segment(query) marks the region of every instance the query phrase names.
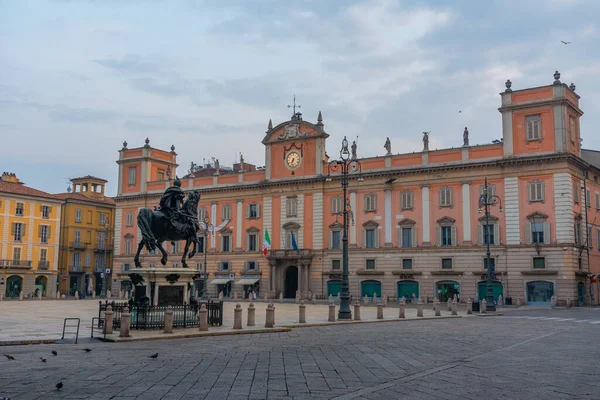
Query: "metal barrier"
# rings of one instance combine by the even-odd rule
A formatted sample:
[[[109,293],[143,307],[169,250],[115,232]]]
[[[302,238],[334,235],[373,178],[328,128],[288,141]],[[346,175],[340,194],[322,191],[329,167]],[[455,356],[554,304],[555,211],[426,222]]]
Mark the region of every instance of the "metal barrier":
[[[92,319],[91,332],[91,338],[94,338],[94,333],[95,329],[96,331],[100,330],[100,332],[104,340],[106,337],[106,335],[104,327],[105,325],[105,318],[97,317],[93,317]]]
[[[64,340],[65,334],[66,333],[73,333],[71,332],[66,332],[66,328],[74,328],[76,327],[77,329],[75,333],[75,344],[77,344],[80,324],[80,319],[78,318],[65,318],[64,321],[63,326],[63,330],[61,340]],[[78,323],[75,325],[67,325],[68,320],[69,321],[75,321]]]

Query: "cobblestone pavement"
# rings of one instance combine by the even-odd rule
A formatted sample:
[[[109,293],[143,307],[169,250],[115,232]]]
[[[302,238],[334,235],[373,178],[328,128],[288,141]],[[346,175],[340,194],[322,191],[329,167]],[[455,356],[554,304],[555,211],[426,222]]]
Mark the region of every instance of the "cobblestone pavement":
[[[15,357],[14,362],[4,357],[0,360],[0,395],[16,399],[222,399],[489,399],[574,398],[587,399],[600,398],[600,372],[597,367],[600,324],[573,323],[577,320],[600,321],[600,312],[593,309],[535,310],[507,312],[503,317],[484,317],[303,328],[284,333],[249,335],[114,344],[95,342],[73,345],[43,345],[2,347],[2,351]],[[59,391],[53,388],[61,380],[65,386]],[[155,352],[160,354],[155,360],[148,357]],[[47,364],[40,361],[40,356],[47,357]],[[58,356],[51,355],[52,350],[58,350]],[[82,350],[87,347],[93,350],[88,353]],[[527,316],[544,318],[514,318]]]

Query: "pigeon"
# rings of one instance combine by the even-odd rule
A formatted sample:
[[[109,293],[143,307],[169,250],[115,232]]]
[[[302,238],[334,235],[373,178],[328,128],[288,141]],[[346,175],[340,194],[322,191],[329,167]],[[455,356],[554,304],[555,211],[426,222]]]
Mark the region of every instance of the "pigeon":
[[[462,110],[459,110],[458,113],[462,113]]]
[[[154,354],[148,357],[155,359],[157,358],[159,354],[157,353]]]
[[[58,355],[57,351],[53,350],[52,353],[55,357],[56,356]]]
[[[14,357],[10,355],[4,354],[5,357],[10,360],[15,360],[15,359]]]
[[[84,348],[83,350],[88,353],[92,351],[92,350],[88,348]]]
[[[62,380],[61,382],[57,383],[55,387],[56,387],[57,390],[60,390],[63,386]]]
[[[562,43],[566,45],[570,44],[572,42],[568,41],[570,42],[563,41],[561,40]]]
[[[40,357],[40,360],[45,363],[47,362],[47,359],[43,357]]]

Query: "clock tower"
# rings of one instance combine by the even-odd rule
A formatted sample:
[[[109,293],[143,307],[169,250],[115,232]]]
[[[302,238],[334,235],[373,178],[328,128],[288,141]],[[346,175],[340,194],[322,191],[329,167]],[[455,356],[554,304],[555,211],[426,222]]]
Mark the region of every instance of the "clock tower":
[[[323,164],[325,160],[325,143],[329,135],[325,132],[321,112],[319,112],[316,125],[302,119],[302,114],[298,112],[293,115],[291,119],[274,127],[270,120],[263,142],[265,146],[265,176],[266,180],[277,179],[283,179],[295,177],[309,177],[323,174]]]

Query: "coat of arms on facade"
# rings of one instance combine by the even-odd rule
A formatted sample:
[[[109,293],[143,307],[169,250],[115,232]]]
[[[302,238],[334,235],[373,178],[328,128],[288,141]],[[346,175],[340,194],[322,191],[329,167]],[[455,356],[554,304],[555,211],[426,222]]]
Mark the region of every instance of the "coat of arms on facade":
[[[285,126],[285,132],[281,135],[279,135],[277,139],[279,140],[283,140],[296,138],[305,137],[309,135],[306,133],[300,133],[299,124],[289,124]]]

